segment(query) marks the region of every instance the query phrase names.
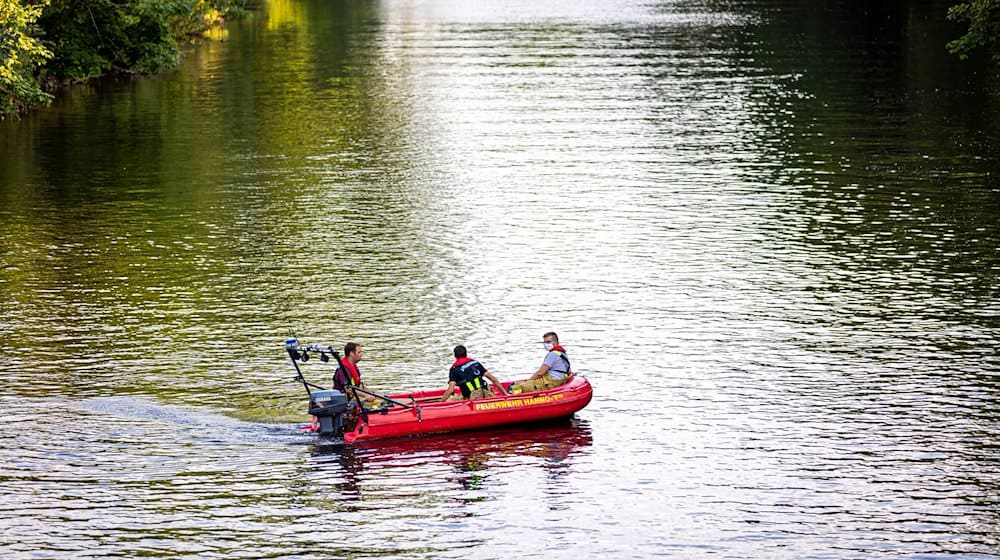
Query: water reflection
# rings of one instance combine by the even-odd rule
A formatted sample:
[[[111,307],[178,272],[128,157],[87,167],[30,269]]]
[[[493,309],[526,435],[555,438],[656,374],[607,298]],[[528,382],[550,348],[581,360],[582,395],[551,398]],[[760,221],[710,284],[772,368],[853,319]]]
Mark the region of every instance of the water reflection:
[[[394,471],[402,471],[406,478],[412,477],[414,469],[434,472],[447,486],[435,488],[435,492],[446,490],[448,486],[470,492],[454,498],[463,502],[488,500],[480,494],[511,483],[505,476],[513,472],[525,477],[524,469],[540,470],[552,490],[572,472],[573,458],[586,454],[593,441],[589,423],[579,418],[546,425],[515,426],[502,429],[437,435],[345,445],[328,441],[314,444],[309,456],[309,464],[322,476],[332,474],[337,481],[332,486],[347,498],[361,498],[364,488],[369,481],[395,478]]]

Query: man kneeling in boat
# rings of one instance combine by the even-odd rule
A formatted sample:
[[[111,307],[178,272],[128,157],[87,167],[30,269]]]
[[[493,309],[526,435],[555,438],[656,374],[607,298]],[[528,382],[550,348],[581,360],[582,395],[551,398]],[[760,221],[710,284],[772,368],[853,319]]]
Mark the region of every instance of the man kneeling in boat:
[[[565,384],[572,372],[569,360],[565,350],[559,343],[558,335],[554,332],[548,332],[543,335],[543,343],[547,353],[542,365],[528,380],[518,382],[510,384],[510,392],[514,394],[549,389]]]
[[[449,384],[442,396],[441,401],[455,401],[465,399],[474,399],[492,396],[484,377],[489,379],[504,395],[506,392],[498,380],[483,365],[467,356],[467,350],[462,344],[454,348],[455,361],[452,366],[449,373]],[[460,393],[455,393],[456,386],[460,389]]]

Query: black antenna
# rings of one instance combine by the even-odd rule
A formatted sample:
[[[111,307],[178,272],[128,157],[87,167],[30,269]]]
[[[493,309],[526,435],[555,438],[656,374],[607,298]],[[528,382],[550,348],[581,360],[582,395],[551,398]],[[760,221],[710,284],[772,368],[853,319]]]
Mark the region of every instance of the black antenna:
[[[310,384],[306,381],[298,364],[297,361],[299,357],[298,348],[298,340],[293,336],[286,340],[286,349],[297,373],[295,380],[302,382],[308,394],[311,398]]]

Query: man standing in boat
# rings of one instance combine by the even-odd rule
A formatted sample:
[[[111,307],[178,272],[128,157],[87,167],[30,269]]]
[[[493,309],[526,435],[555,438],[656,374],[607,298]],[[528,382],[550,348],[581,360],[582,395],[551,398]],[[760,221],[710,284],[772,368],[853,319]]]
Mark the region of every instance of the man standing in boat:
[[[559,343],[558,335],[554,332],[548,332],[543,335],[543,343],[547,353],[540,368],[527,380],[511,385],[511,393],[518,393],[535,391],[554,388],[565,383],[572,372],[570,363],[565,350]]]
[[[462,344],[454,348],[455,361],[452,366],[449,373],[449,384],[442,396],[441,401],[484,398],[492,395],[488,388],[484,377],[494,384],[502,394],[507,394],[500,382],[483,365],[467,356],[467,350]],[[460,394],[454,392],[457,386],[460,390]]]

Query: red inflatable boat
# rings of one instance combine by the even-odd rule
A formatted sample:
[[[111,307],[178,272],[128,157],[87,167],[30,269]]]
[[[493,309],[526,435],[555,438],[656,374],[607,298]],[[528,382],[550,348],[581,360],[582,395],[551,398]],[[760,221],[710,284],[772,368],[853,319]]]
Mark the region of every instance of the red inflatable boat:
[[[388,395],[381,395],[362,389],[349,388],[363,402],[367,396],[375,397],[378,408],[358,407],[353,400],[340,391],[320,387],[306,382],[297,363],[307,361],[309,352],[320,355],[321,361],[328,362],[331,356],[339,361],[339,354],[329,346],[310,345],[301,347],[294,338],[285,342],[298,374],[297,380],[304,384],[309,395],[309,411],[315,418],[309,429],[318,433],[343,438],[346,443],[377,439],[394,438],[436,433],[480,429],[514,424],[536,422],[567,417],[584,408],[592,400],[592,387],[586,379],[578,375],[571,375],[566,384],[550,389],[513,395],[499,395],[480,399],[440,402],[444,389],[421,391]]]
[[[371,439],[400,437],[434,433],[467,430],[554,419],[569,416],[586,406],[592,398],[592,389],[587,379],[573,374],[566,384],[552,389],[514,395],[499,395],[482,399],[439,402],[444,390],[439,390],[391,395],[387,399],[407,406],[398,406],[392,403],[385,409],[360,413],[354,429],[343,433],[343,437],[346,443]]]

